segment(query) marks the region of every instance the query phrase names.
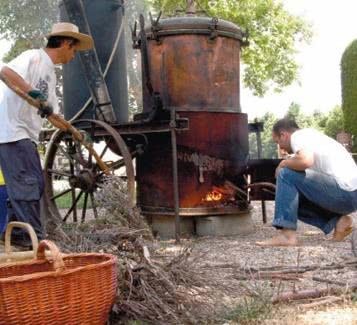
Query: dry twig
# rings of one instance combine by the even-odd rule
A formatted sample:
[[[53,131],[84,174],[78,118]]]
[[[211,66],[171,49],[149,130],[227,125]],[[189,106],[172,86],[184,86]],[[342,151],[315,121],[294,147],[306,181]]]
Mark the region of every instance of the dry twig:
[[[149,323],[162,324],[195,324],[208,319],[213,312],[209,307],[197,302],[197,297],[202,291],[209,300],[210,292],[205,286],[207,280],[202,272],[196,266],[196,260],[191,258],[191,248],[186,247],[176,256],[170,260],[164,262],[156,260],[151,256],[149,249],[153,244],[153,236],[145,220],[138,209],[131,207],[123,184],[120,178],[107,178],[107,180],[96,198],[99,206],[103,207],[100,218],[78,226],[72,225],[66,229],[67,240],[62,241],[61,245],[64,251],[91,251],[112,253],[118,256],[118,292],[111,316],[110,324],[120,324],[127,320],[138,320]]]

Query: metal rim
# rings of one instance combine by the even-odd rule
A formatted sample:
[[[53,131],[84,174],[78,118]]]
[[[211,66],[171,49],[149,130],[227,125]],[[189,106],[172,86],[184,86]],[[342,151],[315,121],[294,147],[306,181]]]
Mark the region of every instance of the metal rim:
[[[94,199],[94,193],[98,190],[105,176],[104,172],[100,170],[94,159],[86,150],[82,145],[74,141],[66,132],[60,131],[56,131],[52,137],[46,154],[44,167],[46,184],[46,203],[49,209],[52,213],[56,213],[56,217],[60,217],[63,222],[71,220],[76,223],[79,219],[79,212],[81,213],[80,222],[85,221],[90,213],[96,218],[99,214]],[[92,139],[103,140],[104,146],[98,153],[105,162],[109,165],[109,169],[112,174],[120,170],[125,171],[128,194],[131,204],[134,205],[135,183],[134,169],[131,155],[124,141],[118,132],[112,127],[104,122],[96,120],[80,120],[73,122],[74,126],[85,123],[90,127],[89,131]],[[63,181],[63,189],[57,190],[54,188],[55,182],[59,180]],[[101,135],[101,139],[96,138],[96,130],[100,129],[101,134],[105,131],[105,135]],[[61,209],[61,201],[69,202],[65,209]],[[108,143],[110,141],[116,148],[115,153],[110,147]],[[106,161],[106,157],[111,154],[110,162]],[[63,160],[61,165],[58,165],[59,158]]]
[[[209,35],[213,37],[220,36],[236,39],[242,42],[247,36],[238,26],[231,22],[220,19],[207,17],[194,17],[186,16],[184,17],[176,17],[163,19],[153,23],[151,27],[145,29],[146,34],[149,39],[157,39],[162,36],[167,36],[187,34]]]

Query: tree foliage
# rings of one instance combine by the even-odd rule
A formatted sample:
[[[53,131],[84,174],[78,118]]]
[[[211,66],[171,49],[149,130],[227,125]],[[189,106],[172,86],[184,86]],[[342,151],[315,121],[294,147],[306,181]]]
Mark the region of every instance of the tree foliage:
[[[337,134],[342,131],[344,130],[344,119],[343,112],[340,106],[335,106],[329,113],[327,116],[325,125],[324,130],[325,134],[326,134],[331,137],[336,139]]]
[[[355,142],[355,146],[354,150],[357,151],[357,84],[357,40],[354,40],[346,49],[343,54],[341,61],[341,77],[342,99],[342,107],[344,116],[344,120],[346,131],[350,132],[354,136]]]
[[[316,111],[311,114],[305,114],[301,109],[300,105],[294,102],[292,102],[288,108],[287,112],[284,117],[288,117],[295,120],[300,128],[314,128],[319,130],[332,138],[336,139],[337,133],[343,130],[343,114],[340,106],[336,106],[327,113]],[[262,150],[261,158],[278,158],[277,146],[272,139],[272,127],[278,119],[272,112],[268,112],[261,118],[254,120],[257,122],[264,122],[264,129],[261,134]],[[254,134],[250,134],[249,138],[250,148],[250,154],[251,158],[257,158],[257,149],[256,138]]]
[[[19,0],[15,1],[11,0],[0,0],[0,35],[7,40],[13,42],[13,45],[9,52],[5,57],[4,60],[8,61],[26,49],[43,45],[45,36],[50,29],[52,24],[58,17],[58,0]]]
[[[244,65],[244,70],[243,81],[246,87],[250,88],[255,95],[263,96],[270,89],[280,91],[285,87],[293,83],[298,78],[298,66],[295,61],[295,55],[300,44],[309,41],[311,37],[311,27],[301,18],[290,14],[283,6],[279,0],[197,0],[198,10],[203,10],[209,15],[233,22],[249,32],[249,39],[250,45],[242,51],[242,58]],[[157,12],[161,10],[165,15],[174,15],[177,8],[184,10],[187,0],[147,0]]]
[[[268,112],[260,119],[255,119],[255,122],[264,122],[264,128],[261,134],[261,141],[262,147],[261,158],[267,158],[265,159],[274,158],[278,158],[277,145],[273,142],[272,137],[272,129],[274,125],[278,118],[272,113]],[[258,158],[257,143],[257,139],[255,134],[249,134],[249,138],[250,158]]]

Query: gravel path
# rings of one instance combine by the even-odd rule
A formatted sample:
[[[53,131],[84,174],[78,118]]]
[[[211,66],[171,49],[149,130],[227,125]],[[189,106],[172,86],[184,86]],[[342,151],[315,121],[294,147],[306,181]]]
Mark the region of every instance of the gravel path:
[[[225,306],[237,304],[241,298],[252,292],[270,296],[282,291],[300,290],[304,289],[325,288],[330,285],[311,279],[315,277],[342,282],[348,286],[357,281],[357,262],[349,267],[328,270],[316,269],[302,274],[300,279],[293,281],[260,279],[256,273],[250,273],[247,280],[241,280],[242,270],[272,267],[276,266],[285,267],[299,267],[315,265],[341,264],[354,258],[351,247],[350,235],[342,242],[335,243],[327,240],[326,236],[318,229],[299,222],[298,229],[298,238],[301,246],[282,248],[264,248],[257,246],[254,242],[268,239],[277,232],[271,225],[273,214],[274,202],[267,202],[267,224],[262,223],[260,204],[259,202],[253,206],[252,216],[255,226],[254,232],[248,235],[242,236],[218,237],[205,237],[183,240],[183,244],[194,246],[193,254],[197,256],[204,255],[200,263],[202,268],[209,273],[220,303]],[[160,252],[164,254],[172,254],[180,247],[171,242],[162,242]],[[316,324],[302,321],[301,317],[297,324]],[[355,212],[354,221],[357,226],[357,216]],[[357,320],[357,307],[355,306],[354,312]],[[357,324],[357,323],[332,323],[335,324]],[[288,324],[283,321],[275,324]]]

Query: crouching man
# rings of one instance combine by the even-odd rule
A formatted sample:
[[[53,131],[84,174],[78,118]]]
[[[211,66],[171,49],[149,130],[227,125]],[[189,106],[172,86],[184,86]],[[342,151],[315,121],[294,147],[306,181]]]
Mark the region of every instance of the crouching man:
[[[281,161],[276,171],[277,184],[275,202],[275,213],[272,225],[279,230],[278,234],[271,239],[255,243],[260,246],[294,246],[298,244],[296,231],[298,220],[317,227],[327,234],[333,231],[332,240],[341,241],[352,232],[352,219],[348,214],[357,210],[357,166],[349,152],[338,142],[314,129],[300,129],[294,121],[286,118],[277,121],[273,128],[273,140],[284,150],[293,155]]]

